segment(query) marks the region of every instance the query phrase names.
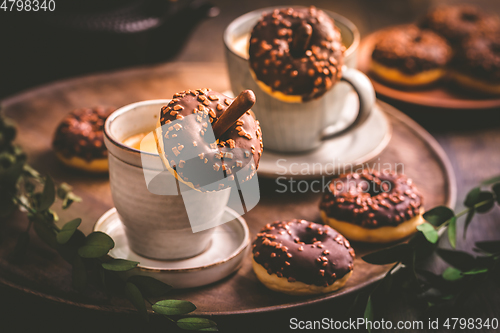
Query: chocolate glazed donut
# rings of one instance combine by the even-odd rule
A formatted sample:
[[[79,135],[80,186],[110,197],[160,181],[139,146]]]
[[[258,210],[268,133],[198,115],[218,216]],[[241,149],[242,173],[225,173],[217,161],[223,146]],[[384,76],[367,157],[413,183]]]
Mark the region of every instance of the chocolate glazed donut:
[[[217,92],[206,89],[184,91],[175,94],[169,104],[162,108],[158,125],[155,132],[160,154],[167,167],[173,172],[178,179],[195,189],[214,190],[219,190],[228,186],[235,178],[236,172],[240,183],[251,179],[255,173],[258,166],[263,147],[261,130],[258,121],[254,118],[253,113],[246,108],[243,114],[233,123],[231,118],[220,131],[219,121],[235,100]],[[213,124],[214,137],[207,134],[207,128]]]
[[[487,94],[496,95],[500,95],[500,29],[498,33],[485,36],[477,35],[464,40],[459,51],[454,61],[454,68],[453,75],[456,81],[465,88]]]
[[[65,164],[72,167],[92,172],[107,172],[108,168],[108,153],[103,141],[103,128],[105,120],[116,108],[97,106],[90,108],[83,108],[75,110],[67,115],[59,125],[56,130],[53,142],[53,147],[58,158]]]
[[[382,32],[379,39],[375,45],[372,55],[371,71],[384,80],[396,84],[408,86],[419,86],[429,84],[438,80],[445,75],[445,68],[452,56],[452,50],[444,38],[429,30],[422,30],[414,25],[408,25],[403,27],[396,27]]]
[[[250,64],[253,74],[262,88],[276,97],[291,102],[300,102],[318,98],[331,88],[340,79],[343,62],[343,53],[345,49],[341,42],[340,31],[335,27],[331,18],[322,11],[313,7],[308,8],[297,8],[277,9],[270,13],[265,13],[251,32],[249,52]]]
[[[295,219],[266,225],[257,236],[253,244],[253,260],[254,270],[259,280],[272,290],[294,295],[303,295],[324,293],[335,290],[343,286],[352,273],[355,254],[348,241],[340,234],[328,226],[302,220]]]
[[[329,190],[324,194],[320,204],[321,214],[325,223],[338,230],[350,240],[357,241],[382,243],[395,241],[407,237],[416,231],[416,226],[424,222],[421,216],[423,209],[422,197],[411,180],[404,175],[387,172],[378,173],[377,171],[370,173],[363,169],[362,173],[353,173],[342,175],[332,180],[329,186]]]
[[[500,29],[500,20],[495,16],[484,13],[478,7],[470,5],[457,5],[453,6],[441,5],[428,12],[421,24],[425,28],[431,29],[444,37],[449,41],[456,46],[466,38],[473,35],[494,33]]]

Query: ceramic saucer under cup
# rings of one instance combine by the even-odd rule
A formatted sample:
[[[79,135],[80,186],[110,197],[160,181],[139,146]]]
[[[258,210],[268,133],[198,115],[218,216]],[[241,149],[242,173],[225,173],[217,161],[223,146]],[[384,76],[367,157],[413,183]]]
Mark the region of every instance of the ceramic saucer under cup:
[[[249,249],[250,240],[248,227],[244,219],[231,209],[227,208],[224,213],[233,218],[231,221],[216,227],[213,233],[210,247],[199,255],[188,259],[167,261],[145,258],[135,253],[129,248],[123,225],[118,216],[116,209],[112,208],[100,217],[94,227],[94,231],[100,231],[109,235],[115,241],[115,246],[109,253],[110,257],[140,262],[137,268],[124,273],[131,275],[142,275],[151,276],[170,285],[175,288],[187,288],[203,286],[220,280],[239,269]]]
[[[274,178],[281,177],[293,177],[299,179],[314,178],[338,173],[338,168],[355,166],[372,160],[382,152],[389,142],[392,132],[392,128],[389,120],[377,102],[369,117],[364,124],[345,134],[326,141],[319,148],[309,152],[293,154],[282,153],[264,149],[259,165],[258,176]],[[355,116],[352,111],[357,109],[357,95],[352,91],[347,98],[339,120],[339,127],[343,127],[352,122]],[[265,132],[263,135],[265,149]]]

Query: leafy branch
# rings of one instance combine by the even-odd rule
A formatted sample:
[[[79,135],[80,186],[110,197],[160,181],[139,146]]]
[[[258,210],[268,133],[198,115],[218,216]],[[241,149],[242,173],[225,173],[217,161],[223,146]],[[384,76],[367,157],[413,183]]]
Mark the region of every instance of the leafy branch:
[[[115,292],[125,296],[138,311],[144,320],[148,320],[148,303],[154,312],[163,315],[182,329],[189,330],[217,331],[216,323],[206,318],[188,317],[176,320],[171,317],[185,315],[196,310],[196,306],[188,301],[165,299],[152,303],[150,299],[166,295],[173,287],[149,276],[131,275],[126,279],[122,273],[134,269],[140,262],[111,258],[108,253],[116,245],[111,237],[101,232],[93,232],[86,236],[78,229],[82,221],[81,218],[75,218],[67,222],[60,228],[57,224],[59,217],[52,208],[58,198],[61,202],[62,209],[67,209],[75,202],[80,202],[81,198],[72,192],[72,187],[65,183],[56,185],[51,177],[41,175],[27,163],[27,157],[20,147],[13,144],[16,134],[16,127],[0,114],[0,217],[7,217],[17,209],[25,212],[28,219],[28,226],[19,236],[10,258],[13,263],[20,261],[27,253],[30,237],[30,230],[34,229],[37,236],[61,255],[72,267],[72,285],[77,291],[84,292],[93,277],[98,276],[100,285],[108,293]]]
[[[381,296],[380,290],[384,287],[386,292],[391,289],[396,269],[402,267],[402,283],[397,283],[414,293],[416,297],[425,300],[430,307],[440,304],[453,304],[471,290],[470,286],[490,279],[500,286],[500,240],[475,243],[477,256],[461,251],[455,250],[457,242],[457,222],[460,217],[465,216],[463,235],[465,239],[468,228],[476,213],[482,214],[491,210],[495,203],[500,204],[500,175],[482,182],[480,186],[476,187],[469,191],[464,202],[465,209],[457,213],[445,206],[439,206],[432,209],[423,214],[424,222],[417,227],[418,232],[406,243],[400,244],[366,255],[362,259],[369,263],[379,265],[394,264],[386,275],[369,294],[364,314],[366,319],[372,320],[374,315],[373,304],[374,300]],[[433,252],[450,265],[441,275],[419,268],[416,264],[429,257]],[[447,227],[447,239],[453,249],[438,248],[437,243],[441,233]],[[483,186],[491,186],[491,190],[482,190]]]

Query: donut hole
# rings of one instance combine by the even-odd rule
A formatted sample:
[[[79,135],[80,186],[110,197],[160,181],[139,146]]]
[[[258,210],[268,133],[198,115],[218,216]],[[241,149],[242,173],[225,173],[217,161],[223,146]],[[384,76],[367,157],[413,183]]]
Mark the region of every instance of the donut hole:
[[[422,41],[422,37],[423,36],[420,35],[416,36],[413,40],[414,43],[420,43]]]
[[[464,12],[463,14],[462,12],[461,19],[464,21],[471,22],[475,22],[479,20],[478,14],[474,12]]]
[[[306,245],[312,245],[316,242],[323,242],[329,238],[330,237],[327,233],[321,232],[317,232],[319,231],[315,228],[311,229],[309,227],[304,230],[292,230],[292,234],[291,236],[297,243],[297,241],[305,244]]]

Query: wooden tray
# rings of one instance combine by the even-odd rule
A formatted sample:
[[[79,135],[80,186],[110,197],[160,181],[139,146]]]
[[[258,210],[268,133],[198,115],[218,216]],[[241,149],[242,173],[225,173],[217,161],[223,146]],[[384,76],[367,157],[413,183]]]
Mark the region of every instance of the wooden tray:
[[[500,98],[496,97],[486,97],[464,90],[457,86],[452,82],[442,81],[432,86],[414,90],[404,90],[386,84],[370,74],[369,70],[373,48],[380,35],[386,28],[370,34],[362,39],[360,44],[358,56],[358,69],[369,76],[377,94],[399,101],[411,104],[451,110],[456,109],[490,109],[500,107]]]
[[[58,123],[66,113],[77,107],[101,104],[120,106],[144,99],[170,98],[177,91],[190,88],[207,87],[224,92],[229,86],[224,64],[171,64],[165,65],[85,77],[52,84],[18,95],[7,100],[3,104],[7,115],[17,121],[19,129],[18,143],[23,146],[29,157],[32,165],[44,174],[50,174],[59,182],[64,181],[74,186],[75,192],[83,198],[83,202],[75,204],[68,211],[58,211],[62,222],[77,217],[83,217],[82,230],[88,234],[97,219],[113,205],[107,176],[95,176],[72,170],[61,165],[56,159],[51,147],[52,135]],[[109,312],[130,312],[134,310],[125,299],[114,297],[108,299],[103,293],[90,287],[85,294],[76,293],[71,286],[71,267],[33,234],[25,261],[14,265],[6,259],[13,248],[18,234],[27,227],[27,219],[19,212],[0,226],[3,241],[0,245],[0,283],[55,301]],[[171,297],[191,301],[197,305],[199,315],[222,315],[268,311],[316,303],[355,291],[381,278],[387,271],[388,267],[371,265],[362,261],[359,257],[375,248],[354,243],[357,256],[354,273],[344,288],[336,292],[320,296],[308,297],[293,297],[271,292],[258,282],[252,270],[250,256],[244,260],[243,266],[238,272],[218,283],[190,290],[175,291]],[[393,136],[388,146],[375,162],[386,163],[404,163],[404,170],[415,182],[425,197],[425,206],[430,207],[441,204],[453,206],[455,201],[455,182],[453,172],[445,155],[434,139],[418,125],[406,116],[385,103],[381,103],[393,125]],[[292,194],[281,194],[274,192],[277,187],[275,180],[260,178],[261,200],[257,207],[244,216],[253,236],[266,223],[279,219],[301,218],[320,222],[318,206],[321,193]]]

